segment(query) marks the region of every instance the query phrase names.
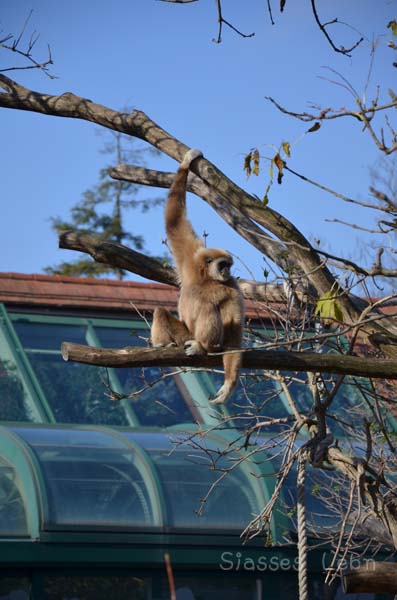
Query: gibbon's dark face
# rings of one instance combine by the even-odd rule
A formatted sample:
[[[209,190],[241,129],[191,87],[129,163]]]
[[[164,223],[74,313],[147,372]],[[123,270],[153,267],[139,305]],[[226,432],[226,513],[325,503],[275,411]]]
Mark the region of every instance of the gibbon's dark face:
[[[202,270],[207,273],[209,278],[217,281],[226,282],[232,277],[231,268],[233,264],[233,259],[229,253],[220,249],[212,249],[202,248],[197,253],[196,258],[200,264]]]

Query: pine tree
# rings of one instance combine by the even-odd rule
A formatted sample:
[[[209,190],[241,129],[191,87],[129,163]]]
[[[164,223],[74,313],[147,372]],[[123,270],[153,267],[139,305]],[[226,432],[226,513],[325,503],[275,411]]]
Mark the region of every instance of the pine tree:
[[[163,202],[162,198],[141,199],[137,197],[139,186],[123,181],[109,179],[108,171],[110,166],[125,163],[144,164],[144,154],[148,152],[153,153],[153,149],[138,148],[134,139],[118,132],[111,131],[107,134],[110,140],[105,143],[101,153],[111,156],[111,162],[100,170],[98,184],[84,192],[82,198],[71,210],[71,219],[66,221],[56,217],[51,219],[53,229],[60,233],[67,230],[77,230],[98,236],[103,240],[107,240],[125,244],[139,251],[144,251],[144,240],[142,235],[129,233],[124,227],[125,217],[125,211],[132,209],[138,209],[145,211]],[[99,277],[105,275],[114,275],[121,281],[126,273],[121,269],[98,263],[88,258],[83,257],[74,261],[63,262],[56,266],[44,268],[45,273],[75,276]]]

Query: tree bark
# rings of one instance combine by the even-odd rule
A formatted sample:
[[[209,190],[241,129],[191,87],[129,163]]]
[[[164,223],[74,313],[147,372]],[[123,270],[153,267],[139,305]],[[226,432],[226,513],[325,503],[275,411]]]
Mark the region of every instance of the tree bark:
[[[179,287],[178,275],[172,266],[164,266],[159,260],[149,257],[116,242],[102,241],[99,236],[95,236],[83,232],[67,230],[59,233],[59,248],[79,251],[89,254],[95,261],[122,269],[160,283]],[[240,279],[239,284],[245,298],[265,302],[285,302],[286,298],[283,288],[279,285]]]
[[[62,231],[59,236],[59,248],[74,250],[89,254],[96,261],[103,264],[107,264],[134,273],[151,280],[170,285],[178,286],[178,279],[175,270],[171,267],[162,265],[161,262],[129,248],[119,243],[101,240],[100,237],[77,231]]]
[[[280,263],[281,258],[288,255],[288,246],[271,237],[251,219],[245,215],[193,173],[189,172],[187,184],[187,189],[206,201],[226,223],[258,250],[267,256],[276,263]],[[119,165],[108,172],[112,178],[142,185],[165,188],[170,188],[176,173],[159,171],[133,165]],[[299,264],[293,255],[289,255],[288,259],[284,259],[284,267],[288,264],[290,268],[300,269]],[[219,245],[216,241],[215,245]]]
[[[288,371],[299,371],[322,372],[337,374],[343,374],[362,377],[397,379],[397,360],[386,360],[374,359],[369,361],[365,358],[344,355],[248,349],[243,352],[243,368]],[[163,367],[173,367],[177,366],[210,368],[222,366],[222,354],[215,354],[193,357],[187,356],[182,348],[173,347],[153,348],[128,347],[121,349],[112,349],[92,347],[68,342],[64,342],[61,349],[63,360],[100,366],[129,368],[158,366]]]
[[[382,593],[397,594],[397,564],[389,562],[377,563],[370,561],[367,564],[356,569],[343,573],[342,578],[343,589],[345,593]]]

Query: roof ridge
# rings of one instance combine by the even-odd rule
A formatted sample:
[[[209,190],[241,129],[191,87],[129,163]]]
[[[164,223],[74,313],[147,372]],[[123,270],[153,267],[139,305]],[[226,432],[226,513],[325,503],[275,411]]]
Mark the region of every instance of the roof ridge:
[[[76,277],[61,275],[35,274],[26,274],[14,272],[0,272],[0,279],[9,279],[31,281],[42,281],[58,283],[67,283],[83,285],[107,285],[117,287],[131,287],[146,288],[151,287],[157,289],[176,289],[175,286],[148,281],[147,282],[126,280],[121,281],[109,279],[101,279],[86,277]]]

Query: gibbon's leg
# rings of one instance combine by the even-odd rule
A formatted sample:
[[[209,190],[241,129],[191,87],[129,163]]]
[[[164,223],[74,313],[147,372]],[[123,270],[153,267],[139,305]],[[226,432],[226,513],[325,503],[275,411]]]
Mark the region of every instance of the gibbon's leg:
[[[241,352],[237,351],[241,348],[242,340],[242,327],[240,323],[235,323],[225,327],[224,336],[224,351],[230,351],[230,353],[226,353],[223,355],[224,377],[224,383],[218,391],[213,399],[209,400],[212,404],[219,405],[225,403],[238,383],[242,357]]]
[[[153,315],[153,321],[151,329],[151,339],[153,347],[172,345],[183,346],[186,341],[191,338],[191,334],[188,330],[184,323],[175,318],[169,311],[163,308],[156,308]]]
[[[241,353],[233,351],[229,354],[223,354],[223,362],[225,374],[224,375],[224,383],[218,391],[213,399],[210,399],[210,402],[215,405],[224,404],[233,391],[238,381],[241,362]]]
[[[216,352],[221,351],[223,342],[223,325],[219,313],[215,311],[212,305],[203,306],[195,321],[193,335],[184,343],[185,352],[188,356],[201,355],[210,352]]]

